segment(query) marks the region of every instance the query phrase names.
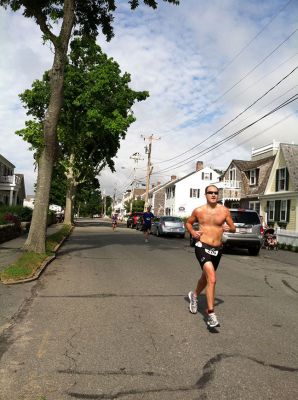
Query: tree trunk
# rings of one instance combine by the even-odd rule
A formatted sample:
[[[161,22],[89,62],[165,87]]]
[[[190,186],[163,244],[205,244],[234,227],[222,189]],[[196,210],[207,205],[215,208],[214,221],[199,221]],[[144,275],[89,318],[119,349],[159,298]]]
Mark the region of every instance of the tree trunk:
[[[73,204],[76,190],[77,184],[74,174],[73,166],[74,158],[74,154],[71,154],[70,159],[70,165],[67,172],[67,183],[66,202],[64,218],[64,223],[70,225],[74,224],[73,207],[74,209]]]
[[[68,46],[74,19],[74,0],[65,0],[64,5],[64,17],[59,38],[54,41],[55,51],[54,60],[50,75],[51,92],[49,104],[44,123],[44,147],[38,162],[38,176],[36,194],[34,207],[30,229],[28,237],[24,245],[24,250],[40,253],[45,253],[45,243],[47,224],[47,219],[52,172],[56,150],[57,140],[56,130],[59,116],[62,104],[65,65]]]

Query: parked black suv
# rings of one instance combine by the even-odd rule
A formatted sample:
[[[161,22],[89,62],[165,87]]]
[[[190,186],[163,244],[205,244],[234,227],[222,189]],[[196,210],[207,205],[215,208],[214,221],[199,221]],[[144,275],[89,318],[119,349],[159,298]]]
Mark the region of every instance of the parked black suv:
[[[243,248],[247,249],[250,255],[256,256],[258,255],[263,242],[263,230],[259,216],[256,211],[252,210],[238,209],[230,209],[231,215],[234,223],[236,227],[236,233],[224,232],[222,239],[224,248],[229,248],[234,247]],[[196,241],[191,235],[190,238],[190,245],[194,246]],[[194,223],[193,228],[197,231],[199,226],[198,223]]]

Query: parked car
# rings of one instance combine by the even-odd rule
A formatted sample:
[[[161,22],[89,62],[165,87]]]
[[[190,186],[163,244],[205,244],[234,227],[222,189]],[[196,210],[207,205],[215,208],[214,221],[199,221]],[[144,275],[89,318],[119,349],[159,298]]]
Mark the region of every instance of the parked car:
[[[127,227],[134,228],[136,227],[139,217],[143,215],[143,212],[135,212],[130,215],[129,216],[127,220]]]
[[[181,218],[173,216],[162,216],[154,219],[153,224],[152,222],[151,232],[157,236],[168,235],[177,235],[182,238],[186,237],[185,236],[185,228],[184,223]]]
[[[257,256],[263,243],[263,234],[264,230],[261,224],[260,218],[257,212],[253,210],[237,209],[230,209],[231,215],[234,223],[236,227],[236,233],[224,232],[222,239],[224,248],[228,248],[235,247],[247,249],[250,255]],[[196,241],[190,234],[190,245],[194,246]],[[193,226],[194,230],[199,230],[199,224],[194,222]]]
[[[135,225],[136,230],[142,230],[143,222],[143,217],[141,214],[137,220],[136,227]]]

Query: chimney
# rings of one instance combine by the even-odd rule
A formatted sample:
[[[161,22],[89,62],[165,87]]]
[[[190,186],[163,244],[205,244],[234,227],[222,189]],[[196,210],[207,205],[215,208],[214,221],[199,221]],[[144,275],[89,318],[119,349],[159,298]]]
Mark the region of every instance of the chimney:
[[[174,180],[176,180],[178,178],[174,175],[171,176],[171,181]]]
[[[203,169],[203,161],[197,161],[196,164],[196,171],[198,171],[202,169]]]

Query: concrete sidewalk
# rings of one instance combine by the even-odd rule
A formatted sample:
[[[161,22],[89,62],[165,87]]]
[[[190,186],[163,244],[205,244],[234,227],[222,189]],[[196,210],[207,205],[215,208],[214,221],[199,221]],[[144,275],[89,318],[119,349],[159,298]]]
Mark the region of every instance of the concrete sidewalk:
[[[0,272],[9,265],[15,262],[20,256],[23,252],[22,248],[26,240],[28,235],[25,234],[16,238],[0,244]],[[47,228],[47,236],[48,236],[58,231],[62,228],[63,224],[62,223],[58,224],[53,224]]]

